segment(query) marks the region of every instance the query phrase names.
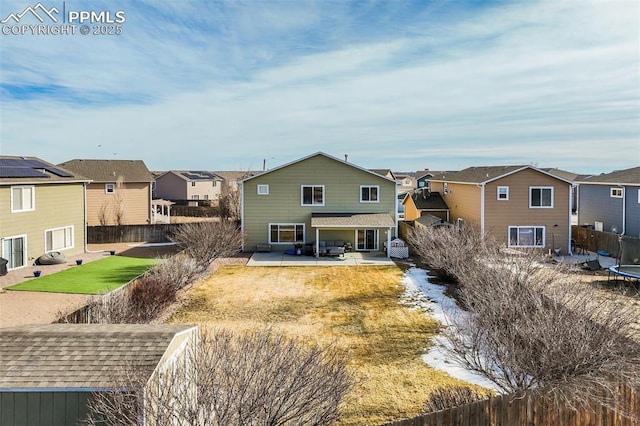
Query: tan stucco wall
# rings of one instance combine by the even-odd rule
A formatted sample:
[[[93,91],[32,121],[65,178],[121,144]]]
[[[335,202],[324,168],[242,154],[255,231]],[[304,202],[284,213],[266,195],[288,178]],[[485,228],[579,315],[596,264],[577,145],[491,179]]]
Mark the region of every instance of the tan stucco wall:
[[[28,260],[36,258],[45,253],[45,230],[73,226],[74,243],[72,248],[64,250],[65,254],[72,255],[84,252],[85,231],[84,220],[84,187],[82,183],[35,185],[35,210],[16,213],[11,213],[11,186],[0,186],[0,238],[22,235],[27,235],[27,267],[31,264]]]
[[[97,183],[93,184],[89,184],[87,190],[87,206],[88,226],[107,225],[116,225],[116,212],[120,206],[124,213],[120,224],[145,224],[149,223],[150,215],[150,183],[125,183],[119,189],[117,185],[114,193],[106,194],[104,183]],[[105,223],[100,219],[103,215]]]

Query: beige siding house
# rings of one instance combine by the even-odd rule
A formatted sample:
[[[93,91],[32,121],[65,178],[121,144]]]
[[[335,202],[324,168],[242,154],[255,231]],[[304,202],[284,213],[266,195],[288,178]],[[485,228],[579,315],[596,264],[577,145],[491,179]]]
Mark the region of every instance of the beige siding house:
[[[154,197],[174,201],[185,201],[187,200],[196,205],[201,201],[217,203],[220,196],[223,180],[223,178],[211,172],[205,171],[189,171],[173,170],[165,173],[155,179],[155,188]]]
[[[440,192],[450,211],[450,220],[454,223],[461,221],[474,225],[484,234],[489,234],[510,247],[538,248],[547,250],[560,249],[564,253],[569,253],[571,248],[571,181],[567,180],[531,166],[497,166],[495,167],[472,167],[461,171],[437,176],[430,179],[429,186],[431,190]]]
[[[86,176],[92,180],[87,189],[87,222],[88,226],[109,225],[135,225],[151,223],[151,205],[152,197],[151,188],[153,177],[142,160],[93,160],[75,159],[59,165],[72,171]]]
[[[8,261],[7,269],[16,269],[32,265],[38,257],[48,252],[59,251],[69,255],[83,253],[85,249],[85,186],[89,183],[89,179],[34,157],[0,156],[0,239],[1,247],[0,256]]]
[[[258,245],[269,245],[272,249],[281,251],[292,248],[296,245],[312,246],[315,253],[319,253],[322,242],[331,241],[339,245],[338,241],[357,251],[384,251],[390,241],[396,234],[396,185],[394,180],[320,152],[243,180],[242,186],[242,226],[245,236],[244,251],[255,251]]]

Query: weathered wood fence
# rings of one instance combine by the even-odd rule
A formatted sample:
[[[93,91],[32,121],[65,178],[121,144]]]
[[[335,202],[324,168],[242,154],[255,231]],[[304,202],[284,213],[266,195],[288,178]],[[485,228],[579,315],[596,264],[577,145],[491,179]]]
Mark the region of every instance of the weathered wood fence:
[[[509,395],[504,395],[424,415],[416,418],[387,423],[387,426],[631,426],[638,425],[640,420],[640,399],[638,391],[625,386],[619,386],[618,391],[620,400],[625,402],[631,411],[630,416],[624,416],[607,407],[598,404],[590,408],[584,407],[573,410],[567,406],[559,406],[540,399],[532,394],[527,394],[519,398]]]
[[[151,225],[127,225],[105,226],[87,226],[87,242],[91,244],[138,242],[142,241],[149,242],[168,242],[168,236],[185,224],[153,224]]]
[[[614,233],[599,231],[589,228],[573,225],[572,228],[572,237],[575,242],[586,249],[592,252],[597,252],[597,250],[602,250],[608,253],[613,257],[618,257],[620,248],[618,235]]]

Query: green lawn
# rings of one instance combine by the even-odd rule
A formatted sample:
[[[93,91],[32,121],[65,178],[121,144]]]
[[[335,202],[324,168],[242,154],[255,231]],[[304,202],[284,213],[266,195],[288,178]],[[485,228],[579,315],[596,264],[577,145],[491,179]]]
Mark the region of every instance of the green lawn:
[[[118,288],[144,272],[159,261],[155,259],[138,258],[118,256],[111,256],[104,259],[73,267],[50,275],[46,275],[46,266],[42,268],[43,276],[6,288],[10,290],[86,294],[103,294]]]

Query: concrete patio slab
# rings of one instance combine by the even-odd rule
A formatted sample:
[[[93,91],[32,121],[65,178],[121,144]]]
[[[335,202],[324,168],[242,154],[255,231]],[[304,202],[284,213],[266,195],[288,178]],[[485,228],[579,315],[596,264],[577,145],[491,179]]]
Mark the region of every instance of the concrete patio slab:
[[[391,266],[395,265],[394,261],[382,254],[359,252],[345,253],[344,257],[321,257],[317,258],[310,256],[287,255],[281,252],[255,252],[247,264],[248,267],[257,266],[279,266],[356,266],[360,265],[383,266]]]

